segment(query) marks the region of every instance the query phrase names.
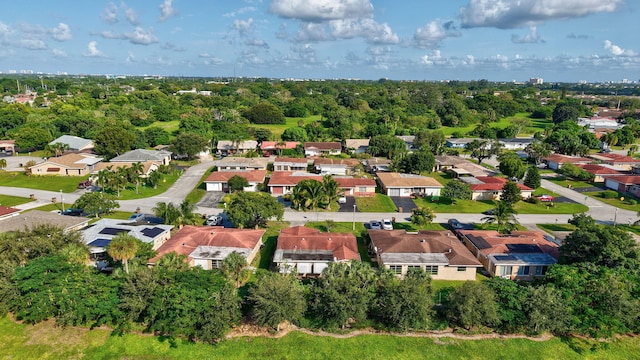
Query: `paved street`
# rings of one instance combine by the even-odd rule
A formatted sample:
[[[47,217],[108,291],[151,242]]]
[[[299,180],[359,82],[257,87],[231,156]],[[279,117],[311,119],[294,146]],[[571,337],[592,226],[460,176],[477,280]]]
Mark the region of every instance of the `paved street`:
[[[206,161],[187,169],[181,177],[164,193],[153,197],[141,199],[120,201],[120,210],[134,212],[138,207],[142,212],[150,213],[157,202],[167,202],[180,203],[193,188],[198,185],[201,178],[208,169],[214,165],[214,161]],[[588,214],[597,220],[604,223],[613,223],[614,219],[618,223],[626,223],[637,219],[636,212],[616,208],[612,206],[592,198],[588,198],[574,190],[566,188],[543,179],[542,186],[560,195],[578,203],[586,204],[589,208]],[[411,214],[406,208],[403,213],[394,212],[388,213],[363,213],[358,211],[353,213],[351,205],[351,211],[339,212],[300,212],[289,209],[285,211],[284,219],[295,224],[303,224],[309,221],[319,221],[330,220],[342,222],[348,221],[367,222],[384,218],[395,218],[397,222],[408,222]],[[50,204],[53,197],[60,201],[60,192],[0,186],[0,193],[23,197],[35,196],[36,200],[16,207],[20,209],[28,209]],[[529,228],[535,228],[535,224],[542,223],[566,223],[571,215],[520,214],[516,216],[520,223]],[[438,213],[434,221],[440,223],[446,223],[449,219],[454,218],[464,223],[478,223],[484,215],[480,214],[450,214]],[[72,204],[85,190],[80,190],[70,194],[62,193],[62,199],[65,204]],[[221,213],[223,209],[199,206],[195,211],[208,215]]]

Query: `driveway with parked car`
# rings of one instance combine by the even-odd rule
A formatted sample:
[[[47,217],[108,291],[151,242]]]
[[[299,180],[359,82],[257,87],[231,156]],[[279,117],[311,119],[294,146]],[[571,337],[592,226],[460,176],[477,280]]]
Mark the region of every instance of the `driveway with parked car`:
[[[349,196],[348,196],[344,198],[344,202],[339,202],[340,209],[339,207],[338,212],[354,212],[353,208],[356,203],[355,201],[355,197]],[[359,212],[359,208],[358,210],[356,206],[356,212]]]

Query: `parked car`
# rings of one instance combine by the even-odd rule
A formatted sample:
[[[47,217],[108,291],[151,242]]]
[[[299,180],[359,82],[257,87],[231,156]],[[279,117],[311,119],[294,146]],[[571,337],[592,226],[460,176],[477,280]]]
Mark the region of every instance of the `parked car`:
[[[464,227],[462,223],[461,223],[456,219],[449,219],[448,222],[448,224],[451,230],[456,230],[461,229]]]
[[[372,230],[380,230],[382,229],[382,225],[380,221],[374,220],[369,223],[369,228]]]
[[[76,209],[70,208],[61,212],[62,215],[71,216],[83,216],[84,214],[84,210],[82,209]]]
[[[482,214],[487,215],[493,215],[495,214],[495,210],[497,209],[494,208],[492,209],[487,210],[483,212],[482,213]]]
[[[338,203],[340,204],[344,204],[348,201],[347,200],[346,196],[342,195],[341,195],[338,200]]]
[[[553,196],[545,194],[537,196],[536,197],[542,202],[550,202],[554,201],[555,198]]]
[[[212,215],[208,217],[205,223],[205,225],[210,226],[217,226],[222,224],[222,217],[219,215]]]
[[[382,222],[382,229],[385,230],[393,230],[393,223],[388,219],[383,219]]]
[[[79,189],[83,189],[90,188],[93,184],[91,180],[86,180],[79,183],[77,187]]]

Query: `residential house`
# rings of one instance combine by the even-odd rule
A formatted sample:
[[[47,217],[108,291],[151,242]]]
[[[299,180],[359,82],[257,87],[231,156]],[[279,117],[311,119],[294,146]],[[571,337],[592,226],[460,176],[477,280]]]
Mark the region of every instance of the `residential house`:
[[[351,233],[324,233],[319,230],[300,226],[282,229],[279,234],[273,260],[281,273],[289,273],[294,272],[300,275],[318,275],[333,262],[347,262],[353,260],[360,261],[356,237]]]
[[[445,142],[445,145],[450,148],[463,149],[464,149],[467,144],[480,139],[472,138],[447,138]]]
[[[173,225],[155,224],[145,221],[112,219],[104,218],[89,226],[81,231],[83,241],[89,248],[92,255],[97,256],[97,254],[105,253],[107,247],[114,237],[122,233],[132,236],[141,241],[152,245],[153,250],[156,250],[169,239],[171,230],[174,226]]]
[[[244,188],[243,191],[252,192],[259,191],[258,186],[265,182],[267,170],[249,170],[247,171],[221,171],[213,172],[208,176],[204,182],[206,187],[206,191],[222,191],[227,192],[229,191],[228,182],[233,176],[238,176],[247,180],[249,186]]]
[[[576,165],[595,176],[593,182],[598,183],[603,183],[605,180],[605,176],[615,176],[624,175],[628,174],[612,167],[611,166],[595,164],[583,164],[579,165]]]
[[[248,152],[252,150],[257,150],[258,146],[258,142],[255,140],[245,140],[239,141],[223,140],[219,140],[216,147],[218,155],[227,156],[231,154],[243,154]]]
[[[375,196],[376,186],[375,180],[366,178],[335,177],[334,179],[338,183],[340,190],[345,196],[366,197],[371,197]]]
[[[113,158],[109,162],[124,162],[129,163],[142,162],[152,161],[157,162],[162,165],[168,165],[171,160],[171,152],[162,150],[135,149]]]
[[[370,244],[369,242],[370,251],[374,254],[379,266],[389,269],[398,276],[404,277],[410,268],[418,268],[426,271],[434,280],[461,280],[474,281],[476,277],[476,270],[483,266],[478,259],[449,231],[430,231],[408,232],[404,230],[369,230]]]
[[[390,159],[379,157],[374,157],[363,160],[363,165],[365,166],[365,170],[370,173],[375,173],[381,171],[388,171],[390,166],[392,162]]]
[[[100,171],[105,170],[109,168],[113,171],[116,171],[120,168],[129,168],[135,164],[137,164],[133,162],[101,162],[96,164],[93,170],[90,174],[94,177],[97,176]],[[142,166],[142,171],[140,175],[141,178],[147,178],[152,172],[157,170],[161,162],[151,161],[146,161],[144,162],[139,162]]]
[[[419,149],[414,145],[415,137],[415,136],[410,135],[406,136],[402,135],[397,135],[396,137],[404,141],[405,142],[405,146],[407,151],[413,151]]]
[[[60,143],[68,146],[68,150],[81,152],[84,151],[92,151],[94,147],[94,143],[92,140],[70,135],[63,135],[50,142],[49,145],[53,145],[57,143]]]
[[[606,188],[614,190],[620,193],[629,193],[635,196],[640,197],[640,175],[624,175],[620,176],[604,176],[604,183]]]
[[[216,166],[218,169],[218,171],[237,171],[260,170],[266,170],[269,162],[269,158],[259,158],[261,157],[254,158],[232,157],[225,157],[225,158],[215,161]]]
[[[531,137],[532,138],[519,138],[501,139],[497,140],[503,145],[504,150],[522,150],[537,140]]]
[[[283,195],[290,193],[295,186],[301,181],[310,179],[322,182],[324,176],[305,172],[274,171],[271,175],[268,185],[270,193],[275,196]],[[344,177],[332,177],[337,182],[340,189],[346,196],[366,197],[375,195],[376,182],[372,179]]]
[[[508,180],[504,178],[496,177],[489,177],[485,176],[483,177],[461,177],[460,180],[471,185],[470,186],[472,191],[472,200],[498,200],[502,194],[502,190],[505,184]],[[521,192],[522,198],[525,199],[529,198],[533,195],[534,189],[528,187],[520,183],[516,183]]]
[[[616,118],[606,117],[593,117],[591,118],[578,118],[578,125],[582,127],[588,126],[589,130],[593,131],[596,129],[608,129],[612,131],[625,126],[617,122]]]
[[[469,161],[464,161],[456,164],[446,170],[449,173],[455,178],[469,177],[475,177],[492,176],[496,174],[496,172],[492,170],[486,168],[478,164],[473,163]]]
[[[515,280],[531,280],[544,276],[549,266],[557,263],[558,253],[558,245],[546,239],[543,231],[515,231],[510,234],[501,234],[493,230],[458,230],[461,240],[482,264],[484,268],[489,274]]]
[[[350,152],[348,153],[361,154],[366,153],[367,150],[369,146],[370,140],[371,139],[346,139],[345,142],[345,151]]]
[[[16,151],[16,149],[15,140],[8,140],[4,139],[6,140],[0,140],[0,152],[4,154],[6,154],[13,155]]]
[[[310,160],[306,158],[297,158],[277,157],[274,162],[273,167],[273,171],[307,171],[308,166],[310,162]]]
[[[302,143],[294,141],[280,141],[282,142],[274,141],[264,141],[260,144],[260,148],[264,156],[280,155],[284,150],[294,150]]]
[[[149,260],[149,264],[155,264],[163,255],[173,252],[179,255],[186,255],[188,264],[193,267],[199,266],[206,270],[221,268],[223,260],[230,254],[234,252],[238,253],[246,259],[247,264],[251,264],[263,243],[264,229],[241,229],[206,226],[195,226],[187,225],[182,228],[156,250],[157,256]]]
[[[429,177],[411,174],[397,173],[389,172],[391,173],[377,173],[377,174],[383,193],[389,196],[396,197],[409,197],[415,194],[418,194],[430,196],[439,196],[440,192],[443,187],[437,180]]]
[[[333,155],[337,155],[341,154],[342,146],[340,142],[305,142],[304,147],[305,157],[318,156]]]
[[[20,211],[19,209],[14,208],[0,205],[0,220],[19,215]]]
[[[601,153],[589,155],[591,158],[599,162],[599,163],[612,166],[619,170],[628,171],[632,170],[633,166],[640,165],[640,159],[633,158],[628,156],[612,153]]]
[[[84,176],[90,174],[98,163],[104,159],[87,154],[79,153],[69,153],[58,157],[52,157],[43,162],[30,167],[29,170],[33,175],[49,175],[72,176]]]
[[[349,158],[345,159],[322,158],[314,159],[314,166],[317,171],[321,174],[340,175],[345,175],[354,174],[356,166],[360,165],[360,162],[356,159]]]
[[[576,165],[583,164],[588,164],[593,162],[593,160],[588,158],[579,157],[563,155],[559,154],[553,154],[549,156],[542,159],[545,164],[546,162],[548,169],[556,170],[560,169],[563,164],[567,163],[571,163]]]
[[[37,210],[30,210],[32,211],[22,212],[17,216],[6,217],[0,220],[0,232],[18,231],[28,229],[43,225],[50,225],[58,227],[62,229],[66,232],[75,231],[87,226],[90,219],[85,217],[67,216],[53,212]]]
[[[436,155],[435,158],[436,162],[435,164],[434,171],[446,171],[450,169],[455,168],[458,164],[468,163],[469,161],[459,156],[441,155]]]

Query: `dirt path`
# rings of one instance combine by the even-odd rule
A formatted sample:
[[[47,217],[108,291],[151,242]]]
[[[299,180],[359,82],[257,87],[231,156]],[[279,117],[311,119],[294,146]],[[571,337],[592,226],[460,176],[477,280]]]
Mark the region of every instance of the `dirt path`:
[[[298,327],[294,325],[281,325],[280,331],[276,333],[268,332],[266,329],[255,326],[243,325],[232,330],[226,337],[227,339],[247,337],[262,337],[278,339],[283,337],[292,332],[300,332],[312,336],[317,336],[330,337],[338,339],[343,339],[350,338],[362,335],[381,335],[403,337],[417,337],[437,339],[444,338],[467,340],[502,339],[527,339],[533,341],[546,341],[552,339],[554,335],[546,334],[537,337],[515,334],[503,335],[494,333],[486,334],[466,335],[454,333],[451,329],[440,331],[418,332],[412,332],[400,333],[384,331],[380,331],[369,329],[357,330],[344,334],[331,333],[320,330],[316,331]]]

